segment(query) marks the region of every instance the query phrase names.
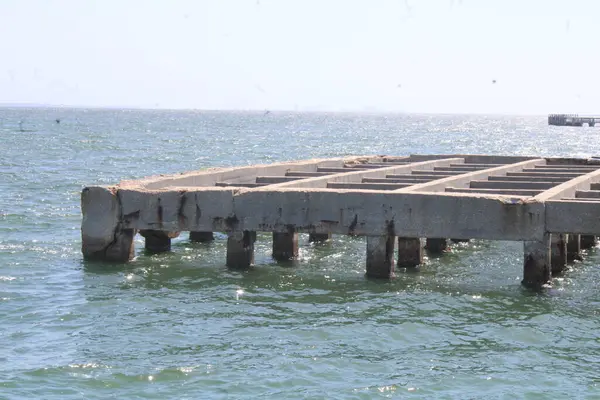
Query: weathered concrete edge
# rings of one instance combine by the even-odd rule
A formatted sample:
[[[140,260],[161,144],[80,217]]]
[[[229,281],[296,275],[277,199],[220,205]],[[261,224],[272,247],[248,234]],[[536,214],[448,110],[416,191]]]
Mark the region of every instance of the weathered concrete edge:
[[[541,159],[537,159],[527,160],[516,163],[472,172],[455,176],[445,178],[425,183],[414,185],[410,187],[396,190],[395,192],[400,192],[404,193],[413,192],[424,192],[428,191],[433,192],[439,192],[444,191],[448,186],[461,187],[467,187],[471,181],[484,179],[491,175],[517,171],[519,171],[528,166],[542,165],[546,163],[545,159]]]

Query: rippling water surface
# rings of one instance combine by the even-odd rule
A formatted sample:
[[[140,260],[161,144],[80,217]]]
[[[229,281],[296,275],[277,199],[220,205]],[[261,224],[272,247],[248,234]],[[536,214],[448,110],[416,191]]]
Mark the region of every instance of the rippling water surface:
[[[89,399],[120,398],[160,399],[241,398],[484,398],[576,398],[600,396],[599,306],[600,254],[593,248],[583,262],[577,263],[544,294],[533,294],[521,289],[521,243],[475,241],[454,246],[451,253],[429,260],[417,272],[400,272],[394,282],[375,282],[364,279],[364,239],[338,236],[329,244],[311,246],[303,235],[300,260],[283,266],[270,259],[270,236],[259,234],[255,268],[245,272],[229,270],[224,266],[224,236],[211,244],[190,244],[184,235],[175,240],[172,253],[150,256],[139,250],[135,261],[125,266],[83,262],[81,255],[79,193],[84,185],[115,183],[122,179],[204,168],[356,154],[463,153],[565,156],[600,155],[600,128],[549,128],[544,117],[431,116],[341,114],[245,113],[177,111],[38,109],[0,109],[0,398]]]

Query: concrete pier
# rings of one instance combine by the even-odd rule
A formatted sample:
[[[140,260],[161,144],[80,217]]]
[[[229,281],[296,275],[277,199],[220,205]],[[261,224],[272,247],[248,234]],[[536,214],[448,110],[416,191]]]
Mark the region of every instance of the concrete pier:
[[[551,267],[552,275],[556,275],[561,274],[566,267],[567,263],[567,245],[568,235],[560,234],[551,234]]]
[[[448,248],[448,243],[447,239],[443,238],[427,238],[426,240],[425,249],[429,252],[436,254],[439,254],[445,252]]]
[[[201,243],[210,242],[214,240],[214,236],[213,232],[195,231],[191,231],[189,235],[189,238],[190,242],[196,242]]]
[[[155,230],[140,230],[140,234],[145,238],[145,247],[146,251],[154,253],[167,252],[171,250],[171,239],[179,236],[179,232],[175,232]]]
[[[256,232],[252,231],[236,231],[228,233],[227,247],[226,264],[228,267],[241,269],[250,267],[254,262],[254,246],[256,239]]]
[[[310,233],[309,242],[328,240],[334,234],[367,237],[367,276],[390,278],[394,273],[394,247],[398,237],[398,265],[404,267],[423,265],[421,238],[427,238],[426,248],[433,253],[444,252],[449,242],[444,238],[513,241],[524,242],[523,285],[538,288],[551,279],[552,268],[557,273],[565,268],[565,258],[577,254],[576,244],[571,244],[567,252],[567,236],[579,237],[582,250],[595,244],[596,236],[600,235],[600,159],[558,158],[458,154],[454,155],[363,156],[299,161],[231,168],[220,168],[120,182],[116,185],[85,187],[81,194],[82,222],[81,226],[82,252],[85,259],[125,263],[134,256],[134,236],[138,232],[146,238],[146,249],[152,252],[169,251],[172,237],[181,232],[190,232],[190,241],[211,241],[213,232],[228,232],[226,261],[227,266],[243,268],[253,264],[256,232],[273,233],[273,257],[279,261],[294,258],[298,253],[297,233]]]
[[[394,236],[367,236],[366,265],[366,275],[371,278],[390,278],[394,277],[394,262],[393,258],[394,254]]]
[[[273,232],[273,248],[272,250],[273,258],[278,261],[285,261],[293,259],[297,257],[299,249],[298,246],[298,234],[285,232],[286,233],[277,232]]]
[[[423,263],[423,241],[419,238],[410,238],[398,237],[397,241],[398,249],[398,255],[397,266],[400,268],[412,268],[417,267]]]

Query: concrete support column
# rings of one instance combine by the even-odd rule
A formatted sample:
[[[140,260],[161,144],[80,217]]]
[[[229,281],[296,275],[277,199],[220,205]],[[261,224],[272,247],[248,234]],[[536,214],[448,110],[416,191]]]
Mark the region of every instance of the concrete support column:
[[[581,249],[587,249],[591,248],[595,246],[597,242],[597,239],[595,235],[580,235],[580,243]]]
[[[581,250],[580,235],[572,234],[568,234],[567,251],[567,262],[571,262],[575,260],[581,260]]]
[[[167,252],[171,250],[171,239],[179,236],[179,232],[174,232],[155,230],[140,230],[140,234],[145,238],[145,249],[150,252],[155,253]]]
[[[309,243],[325,242],[326,241],[331,239],[331,234],[322,234],[310,233],[308,239]]]
[[[213,232],[195,231],[191,231],[189,235],[189,238],[190,242],[197,242],[201,243],[213,241],[214,237]]]
[[[567,261],[567,245],[568,235],[564,234],[556,234],[554,233],[550,235],[551,237],[551,263],[552,275],[560,274],[566,267]]]
[[[298,233],[287,233],[273,232],[273,258],[278,261],[286,261],[298,257]]]
[[[398,245],[398,255],[397,266],[400,268],[409,268],[416,267],[423,263],[423,241],[419,238],[412,238],[398,237],[397,241]]]
[[[539,289],[543,285],[547,283],[551,280],[551,262],[550,235],[547,233],[541,241],[524,241],[524,268],[522,284],[526,287],[535,289]]]
[[[447,239],[443,238],[427,238],[426,240],[426,244],[425,248],[429,251],[433,253],[440,253],[444,252],[447,248]]]
[[[233,268],[246,268],[253,264],[254,260],[254,244],[256,240],[256,231],[236,231],[228,233],[226,265]]]
[[[393,257],[395,241],[393,236],[384,235],[386,236],[367,236],[367,248],[366,273],[367,277],[378,278],[390,278],[394,277],[394,262]]]
[[[84,258],[88,260],[97,260],[113,262],[127,262],[134,257],[134,237],[137,232],[133,229],[122,229],[121,208],[116,189],[105,187],[89,187],[84,189],[81,194],[82,219],[81,232],[81,247]]]

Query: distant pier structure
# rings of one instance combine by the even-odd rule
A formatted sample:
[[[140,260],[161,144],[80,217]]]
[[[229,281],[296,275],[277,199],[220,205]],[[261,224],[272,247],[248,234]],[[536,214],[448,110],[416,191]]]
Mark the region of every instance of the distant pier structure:
[[[548,117],[548,124],[558,126],[582,126],[586,124],[591,127],[595,126],[596,122],[600,122],[600,116],[580,116],[577,114],[549,114]]]

